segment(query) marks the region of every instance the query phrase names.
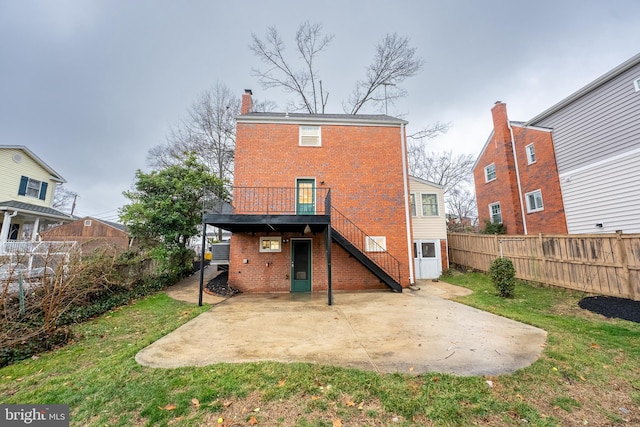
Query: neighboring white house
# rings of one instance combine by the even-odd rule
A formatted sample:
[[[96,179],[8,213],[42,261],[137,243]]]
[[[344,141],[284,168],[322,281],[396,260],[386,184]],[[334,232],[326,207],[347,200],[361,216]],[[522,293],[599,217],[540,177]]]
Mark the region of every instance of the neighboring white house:
[[[0,253],[10,250],[8,245],[14,245],[21,240],[34,241],[38,239],[38,232],[50,224],[69,222],[73,220],[72,216],[53,209],[51,206],[57,185],[65,183],[64,178],[49,166],[25,146],[13,145],[0,145]],[[28,236],[23,236],[26,224],[31,231]]]
[[[449,265],[447,253],[447,234],[444,199],[442,186],[417,177],[409,176],[413,238],[413,251],[416,279],[429,279],[438,278]]]

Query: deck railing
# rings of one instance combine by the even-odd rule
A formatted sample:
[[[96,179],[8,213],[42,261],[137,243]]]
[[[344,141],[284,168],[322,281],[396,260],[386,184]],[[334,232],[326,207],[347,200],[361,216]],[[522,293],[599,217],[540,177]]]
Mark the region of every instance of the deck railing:
[[[328,215],[325,202],[330,190],[326,188],[318,188],[310,186],[297,188],[279,187],[233,187],[231,191],[232,195],[232,201],[228,202],[217,199],[205,203],[205,211],[212,214],[245,215]]]

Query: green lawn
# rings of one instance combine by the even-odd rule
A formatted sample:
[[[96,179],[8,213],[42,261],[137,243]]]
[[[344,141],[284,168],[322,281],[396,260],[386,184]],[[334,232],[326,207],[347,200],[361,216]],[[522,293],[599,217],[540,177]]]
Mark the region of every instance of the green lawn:
[[[133,358],[139,350],[207,309],[175,301],[160,293],[75,327],[76,341],[61,349],[0,369],[0,403],[66,403],[71,407],[71,425],[173,425],[186,426],[217,425],[221,426],[262,425],[290,426],[427,425],[626,425],[640,424],[640,325],[622,320],[610,320],[582,310],[576,305],[583,294],[519,284],[514,299],[500,299],[484,274],[452,274],[445,280],[473,289],[475,294],[459,299],[464,303],[548,330],[548,343],[540,360],[515,374],[492,377],[458,377],[434,373],[422,375],[384,374],[309,364],[254,363],[250,364],[219,364],[200,368],[156,369],[139,366]]]

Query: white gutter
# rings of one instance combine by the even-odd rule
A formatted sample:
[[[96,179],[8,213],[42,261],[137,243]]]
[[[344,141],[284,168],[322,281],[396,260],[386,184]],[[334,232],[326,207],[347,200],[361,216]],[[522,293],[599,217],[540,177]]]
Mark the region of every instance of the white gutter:
[[[402,153],[403,177],[405,212],[405,216],[407,236],[409,273],[409,281],[412,286],[414,283],[413,258],[412,253],[412,240],[410,222],[411,219],[410,214],[409,200],[410,196],[409,195],[407,167],[407,153],[405,143],[405,124],[402,122],[400,130]]]
[[[519,199],[521,210],[524,231],[524,235],[527,235],[527,227],[525,211],[523,202],[522,193],[521,183],[519,173],[518,163],[515,144],[515,140],[513,130],[510,123],[507,118],[507,124],[510,132],[511,142],[513,153],[514,158],[515,168],[518,190]]]

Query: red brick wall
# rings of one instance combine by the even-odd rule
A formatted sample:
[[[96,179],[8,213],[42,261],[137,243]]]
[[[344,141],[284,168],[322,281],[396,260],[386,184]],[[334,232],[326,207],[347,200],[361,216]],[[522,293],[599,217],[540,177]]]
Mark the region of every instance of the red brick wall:
[[[230,261],[229,284],[245,292],[289,292],[291,287],[291,239],[306,238],[294,233],[283,233],[282,251],[278,253],[269,253],[259,252],[259,246],[260,236],[267,235],[258,233],[254,236],[249,233],[234,233],[230,247]],[[332,289],[337,291],[350,290],[370,290],[387,288],[380,280],[338,245],[333,242],[332,247]],[[311,235],[312,247],[312,291],[326,291],[328,282],[324,234]],[[245,258],[248,262],[244,263]]]
[[[402,286],[409,286],[409,264],[406,225],[405,221],[402,152],[400,126],[371,126],[321,125],[322,147],[299,147],[299,124],[249,123],[238,121],[237,133],[234,186],[295,187],[297,178],[315,178],[317,188],[331,188],[332,204],[370,236],[386,236],[387,250],[401,262]],[[338,283],[341,274],[340,248],[335,251],[333,263],[334,283]],[[347,286],[365,288],[370,285],[360,284],[352,278]],[[345,264],[344,274],[360,267],[353,267],[351,262]],[[326,275],[326,266],[323,253],[322,264]]]
[[[446,271],[449,267],[448,256],[447,239],[441,239],[440,241],[441,261],[442,267],[442,271]]]
[[[511,137],[508,127],[508,120],[506,112],[506,105],[502,103],[497,103],[492,110],[494,126],[494,133],[477,163],[474,173],[479,222],[480,227],[484,228],[485,220],[490,220],[489,204],[500,202],[503,222],[509,234],[523,234],[524,232],[516,179],[514,158],[511,143]],[[485,179],[484,168],[493,163],[496,167],[496,179],[487,183]]]
[[[521,205],[525,213],[528,234],[542,233],[551,234],[563,234],[567,232],[566,224],[551,132],[515,126],[512,127],[516,150],[522,194],[522,206],[520,200],[514,158],[505,103],[497,103],[492,109],[494,132],[485,150],[481,155],[474,171],[476,194],[480,227],[484,227],[484,221],[490,219],[489,204],[500,202],[503,221],[509,234],[524,234]],[[538,189],[542,191],[544,210],[531,213],[527,213],[525,194]],[[496,181],[485,182],[484,168],[492,163],[496,164]],[[529,166],[525,147],[532,143],[534,144],[537,161]]]
[[[518,162],[525,214],[528,234],[544,233],[549,234],[567,234],[567,229],[559,178],[551,132],[518,127],[513,127],[516,144],[516,151]],[[526,193],[541,189],[544,209],[536,212],[527,212],[525,197]],[[529,166],[525,147],[533,143],[536,157],[536,161]]]

